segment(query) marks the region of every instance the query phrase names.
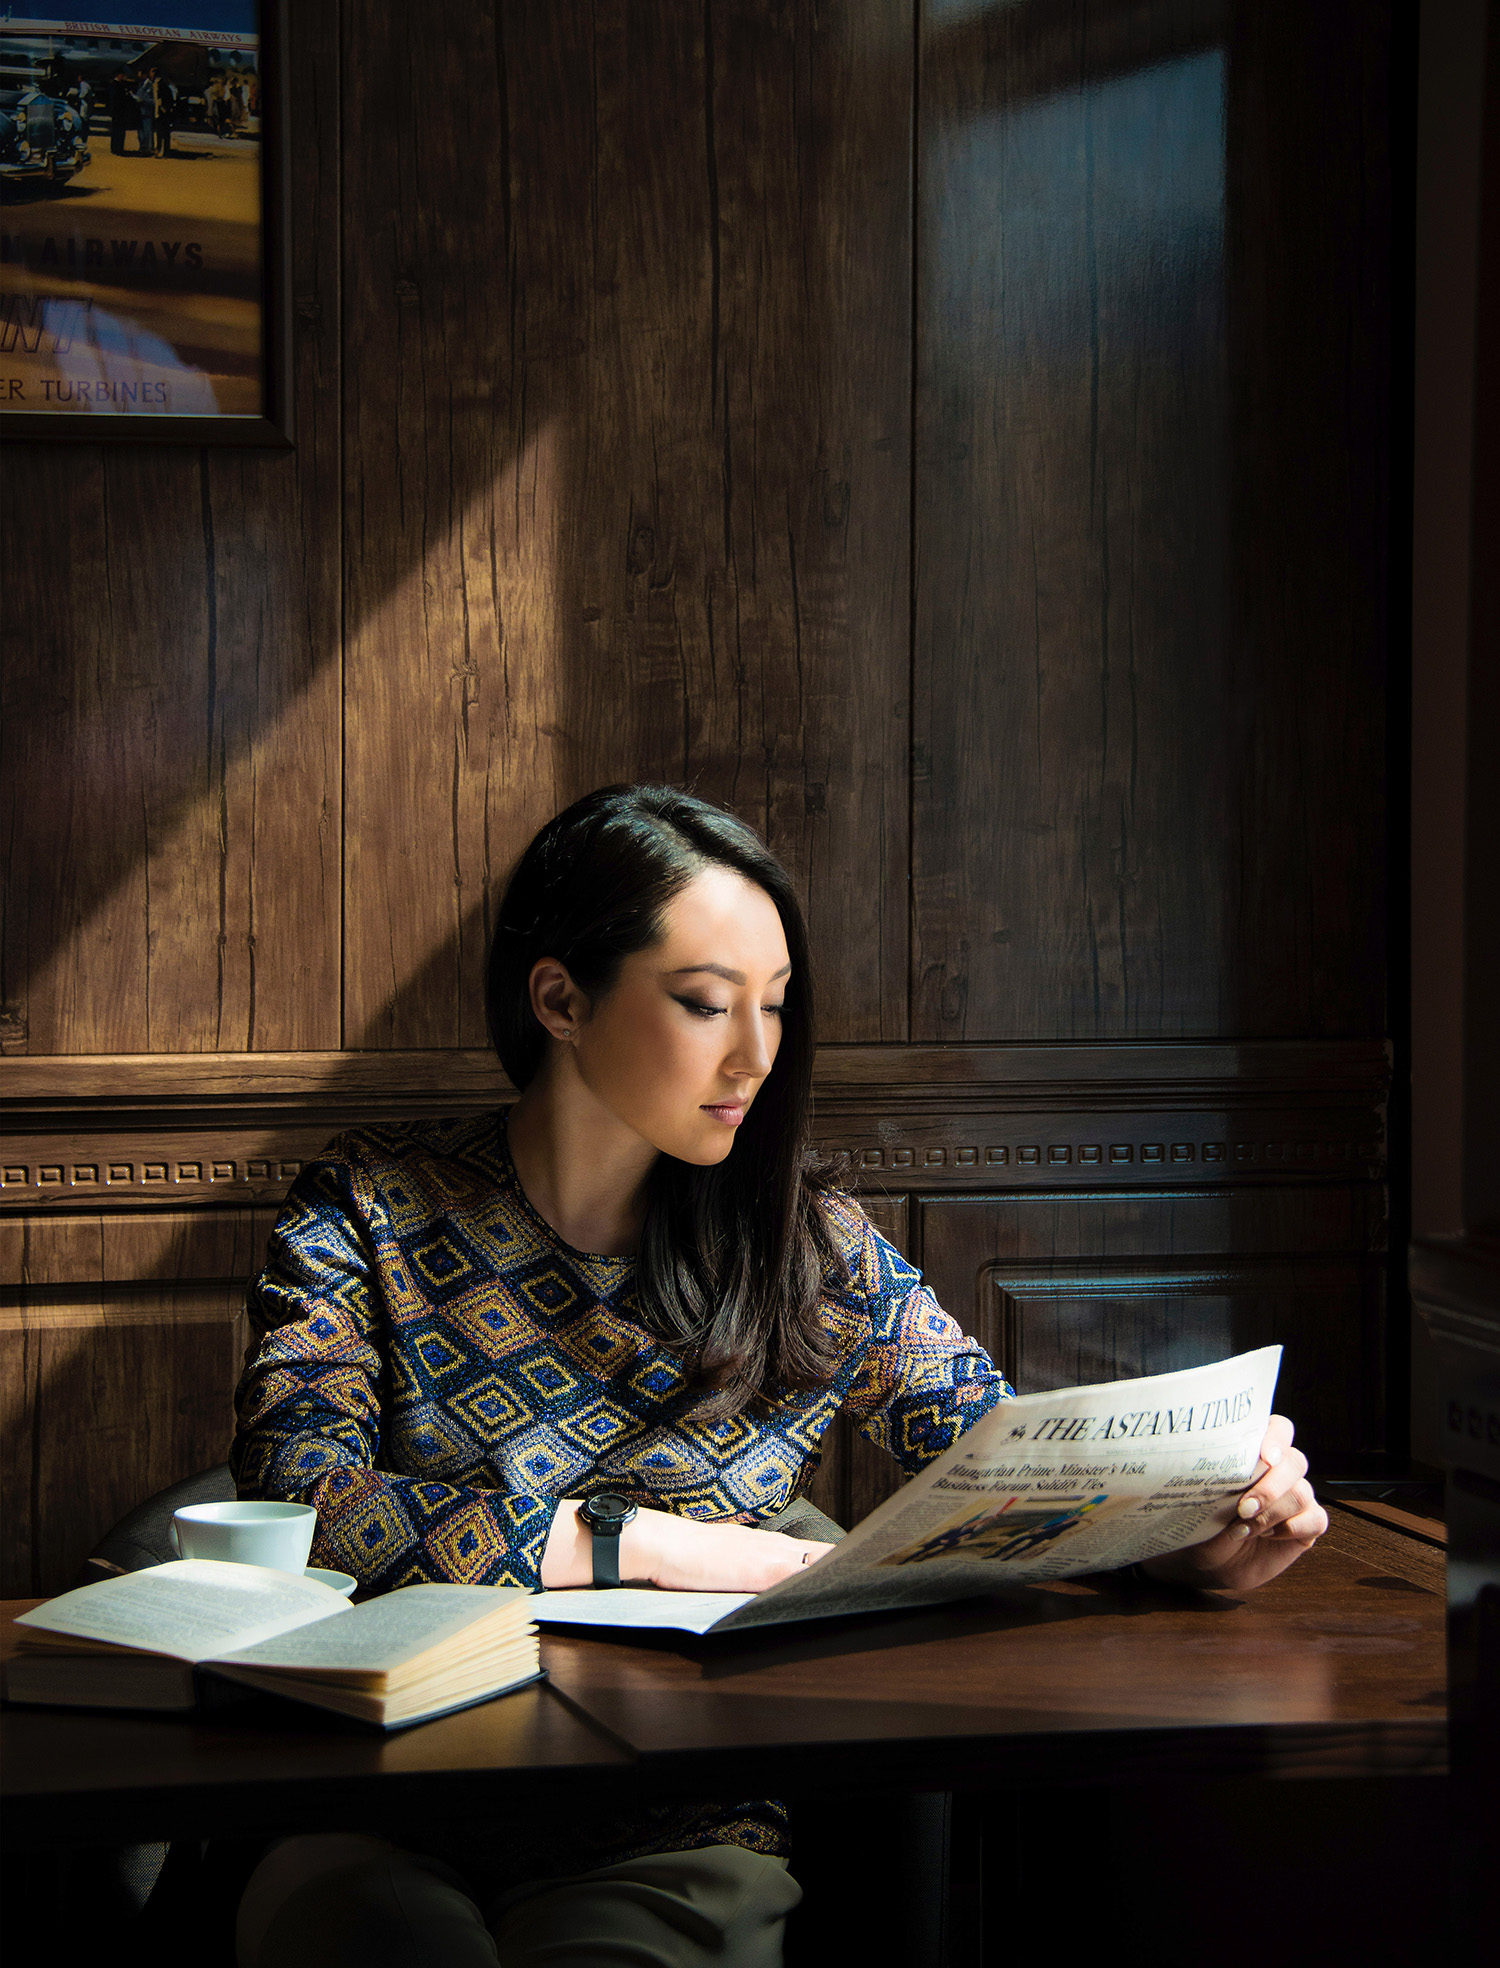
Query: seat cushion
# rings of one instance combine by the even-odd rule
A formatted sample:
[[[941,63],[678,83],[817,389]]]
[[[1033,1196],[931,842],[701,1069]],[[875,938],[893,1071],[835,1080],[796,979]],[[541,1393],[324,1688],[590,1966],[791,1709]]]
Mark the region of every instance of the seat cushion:
[[[85,1563],[81,1584],[167,1562],[177,1557],[169,1540],[169,1528],[174,1512],[189,1505],[234,1500],[236,1490],[227,1463],[189,1476],[148,1498],[119,1520],[96,1546]]]
[[[833,1543],[841,1541],[846,1534],[838,1524],[807,1499],[798,1499],[765,1522],[762,1528],[781,1532],[790,1536],[806,1540]]]

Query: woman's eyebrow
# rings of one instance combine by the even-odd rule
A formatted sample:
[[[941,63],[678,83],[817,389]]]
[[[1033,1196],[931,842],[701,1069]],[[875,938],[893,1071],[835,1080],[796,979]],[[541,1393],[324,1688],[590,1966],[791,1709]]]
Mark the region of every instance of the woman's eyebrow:
[[[706,973],[714,975],[739,986],[744,986],[747,980],[745,974],[716,963],[706,963],[682,967],[666,974],[672,976]],[[769,982],[774,982],[790,974],[792,967],[790,961],[770,977]]]

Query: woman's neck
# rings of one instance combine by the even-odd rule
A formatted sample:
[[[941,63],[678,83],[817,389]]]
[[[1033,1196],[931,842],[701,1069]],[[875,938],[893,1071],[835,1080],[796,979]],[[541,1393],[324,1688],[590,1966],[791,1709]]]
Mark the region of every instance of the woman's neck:
[[[580,1251],[604,1255],[629,1256],[637,1250],[647,1208],[649,1177],[659,1152],[633,1130],[624,1126],[586,1087],[569,1059],[548,1061],[511,1109],[507,1121],[507,1143],[516,1174],[527,1200],[567,1244]]]

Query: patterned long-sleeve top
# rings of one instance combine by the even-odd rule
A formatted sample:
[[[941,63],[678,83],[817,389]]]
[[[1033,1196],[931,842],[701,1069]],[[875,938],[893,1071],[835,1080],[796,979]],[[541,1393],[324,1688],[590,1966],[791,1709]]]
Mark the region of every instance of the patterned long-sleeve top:
[[[640,1320],[633,1258],[586,1254],[568,1247],[527,1201],[507,1153],[503,1115],[351,1131],[296,1180],[248,1298],[255,1347],[236,1391],[238,1428],[231,1461],[241,1496],[305,1500],[319,1511],[313,1562],[353,1574],[367,1589],[443,1581],[535,1587],[558,1500],[615,1491],[650,1506],[708,1520],[766,1521],[806,1491],[819,1465],[822,1438],[840,1408],[910,1474],[928,1463],[1010,1390],[983,1350],[942,1311],[915,1271],[847,1197],[826,1205],[844,1268],[827,1270],[820,1304],[835,1341],[836,1367],[826,1388],[785,1394],[729,1419],[701,1418],[680,1358]],[[675,1843],[738,1842],[779,1850],[776,1825],[747,1805],[735,1821],[713,1815],[708,1836],[683,1837],[676,1822],[660,1835]]]

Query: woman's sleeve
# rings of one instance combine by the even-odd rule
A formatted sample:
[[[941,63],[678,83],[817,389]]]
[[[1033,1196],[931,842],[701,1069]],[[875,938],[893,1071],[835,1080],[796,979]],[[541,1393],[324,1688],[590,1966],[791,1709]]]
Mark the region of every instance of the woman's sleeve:
[[[240,1496],[311,1503],[319,1512],[312,1562],[351,1574],[366,1588],[381,1590],[423,1581],[536,1587],[557,1500],[537,1494],[463,1487],[379,1469],[383,1397],[390,1375],[379,1345],[380,1307],[366,1228],[375,1189],[357,1156],[337,1143],[295,1183],[270,1240],[267,1263],[247,1295],[253,1343],[235,1396],[237,1429],[230,1462]]]
[[[979,1343],[963,1333],[900,1253],[861,1218],[861,1242],[851,1256],[855,1295],[871,1322],[869,1340],[843,1405],[865,1437],[890,1451],[907,1474],[914,1474],[948,1449],[971,1425],[1014,1392]]]

